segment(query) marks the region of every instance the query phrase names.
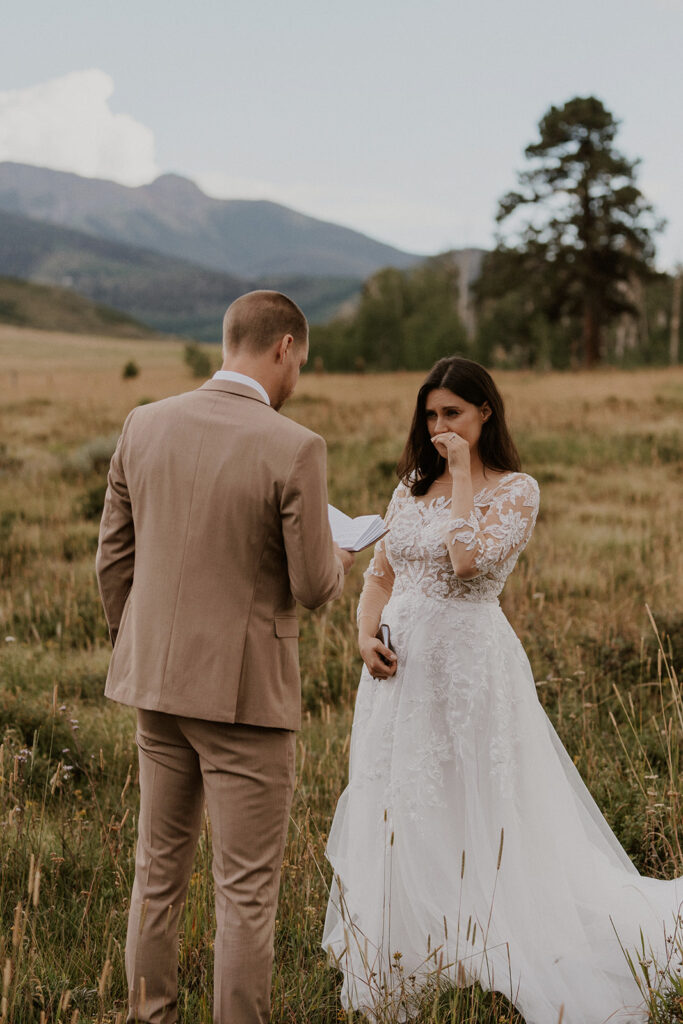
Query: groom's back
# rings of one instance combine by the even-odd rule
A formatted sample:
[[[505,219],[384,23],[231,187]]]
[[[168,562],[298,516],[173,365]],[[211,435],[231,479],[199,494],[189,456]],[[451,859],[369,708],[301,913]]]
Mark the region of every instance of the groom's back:
[[[298,626],[294,598],[311,607],[322,604],[342,588],[325,520],[325,447],[321,438],[271,409],[249,386],[212,380],[198,390],[134,410],[126,424],[110,472],[110,489],[127,490],[134,531],[133,583],[122,613],[107,683],[106,695],[130,705],[193,717],[287,728],[299,726]],[[97,561],[104,598],[106,589],[107,551],[101,546]]]

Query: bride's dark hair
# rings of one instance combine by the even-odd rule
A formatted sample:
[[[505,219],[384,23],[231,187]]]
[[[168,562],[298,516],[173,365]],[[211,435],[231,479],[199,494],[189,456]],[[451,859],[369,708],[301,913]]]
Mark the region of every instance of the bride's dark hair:
[[[497,471],[519,471],[521,467],[520,457],[505,422],[504,404],[500,394],[487,370],[476,362],[462,357],[454,356],[440,359],[434,366],[419,389],[416,406],[408,438],[397,467],[398,475],[415,496],[425,495],[432,483],[446,470],[446,460],[440,455],[431,440],[426,419],[426,403],[429,393],[436,389],[447,389],[466,401],[480,407],[487,402],[492,413],[483,424],[478,444],[479,455],[484,467]]]

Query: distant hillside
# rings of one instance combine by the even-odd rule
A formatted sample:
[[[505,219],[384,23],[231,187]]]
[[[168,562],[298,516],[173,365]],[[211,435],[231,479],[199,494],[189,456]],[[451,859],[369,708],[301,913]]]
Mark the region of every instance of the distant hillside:
[[[188,179],[167,173],[149,185],[133,188],[107,181],[9,162],[0,163],[0,209],[94,235],[121,244],[138,246],[248,280],[277,276],[305,276],[363,279],[384,266],[403,268],[420,261],[420,257],[393,248],[347,228],[310,217],[276,203],[250,200],[218,200],[209,197]]]
[[[164,332],[187,335],[202,340],[219,340],[221,320],[227,305],[239,295],[256,287],[278,287],[301,304],[311,322],[329,319],[341,304],[360,291],[361,282],[353,279],[283,278],[266,282],[251,281],[216,272],[186,261],[177,260],[152,251],[124,245],[0,210],[0,274],[69,288],[94,301],[107,304]]]
[[[24,217],[20,217],[0,211],[0,273],[37,282],[67,287],[94,301],[112,306],[162,331],[194,335],[196,328],[211,324],[214,338],[220,338],[220,319],[227,305],[251,286],[247,282],[153,252],[119,244]]]
[[[123,313],[106,306],[94,303],[69,290],[52,286],[41,286],[12,278],[0,277],[0,323],[81,334],[95,334],[131,338],[151,338],[159,336],[156,332]]]

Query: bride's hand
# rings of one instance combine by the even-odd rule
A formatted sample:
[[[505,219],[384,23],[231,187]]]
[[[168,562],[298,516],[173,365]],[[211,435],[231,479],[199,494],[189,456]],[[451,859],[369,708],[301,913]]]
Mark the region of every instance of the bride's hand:
[[[440,455],[447,459],[451,474],[458,469],[470,471],[470,450],[468,442],[455,432],[443,432],[432,436],[432,441]]]
[[[395,675],[397,668],[397,656],[376,637],[360,637],[359,642],[359,649],[363,660],[373,678],[385,680]],[[382,657],[387,659],[390,663],[383,662]]]

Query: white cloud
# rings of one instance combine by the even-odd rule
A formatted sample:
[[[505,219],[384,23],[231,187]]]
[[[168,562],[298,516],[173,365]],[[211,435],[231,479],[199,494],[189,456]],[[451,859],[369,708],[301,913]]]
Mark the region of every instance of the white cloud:
[[[71,73],[27,88],[0,92],[0,160],[9,160],[73,172],[86,176],[111,179],[127,185],[139,185],[150,181],[159,174],[154,151],[154,137],[152,131],[126,114],[113,113],[108,106],[114,90],[113,78],[98,68]]]

